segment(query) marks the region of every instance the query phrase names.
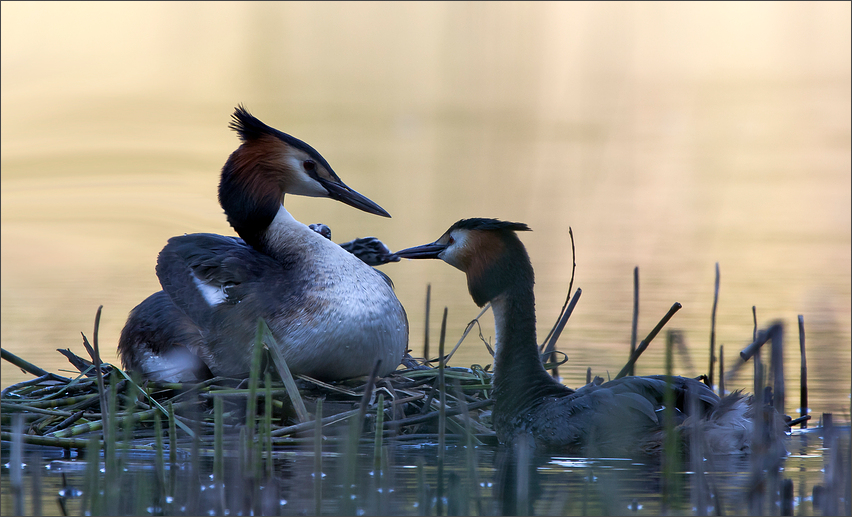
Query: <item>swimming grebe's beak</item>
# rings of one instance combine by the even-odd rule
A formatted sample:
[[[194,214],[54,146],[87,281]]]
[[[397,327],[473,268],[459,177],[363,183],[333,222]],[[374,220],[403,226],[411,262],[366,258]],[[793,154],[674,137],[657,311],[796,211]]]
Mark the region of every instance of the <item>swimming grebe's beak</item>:
[[[449,245],[436,242],[432,243],[413,247],[396,252],[395,255],[401,258],[419,259],[436,258],[440,258],[439,256]]]
[[[368,198],[357,192],[341,182],[335,182],[319,177],[314,177],[328,192],[328,197],[364,211],[372,214],[390,218],[390,214],[377,204]]]

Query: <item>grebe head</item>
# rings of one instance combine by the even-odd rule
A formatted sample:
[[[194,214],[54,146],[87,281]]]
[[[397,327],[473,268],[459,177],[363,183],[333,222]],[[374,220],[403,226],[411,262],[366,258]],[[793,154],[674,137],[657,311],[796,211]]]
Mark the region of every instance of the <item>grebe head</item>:
[[[513,287],[531,286],[533,282],[533,271],[526,251],[515,232],[532,230],[525,224],[486,218],[462,219],[454,224],[437,240],[432,243],[410,248],[396,252],[397,257],[414,259],[425,258],[438,258],[466,273],[468,281],[469,292],[477,305],[481,306]]]
[[[331,198],[372,214],[389,217],[388,213],[377,204],[344,184],[324,158],[312,147],[299,139],[268,126],[249,113],[243,106],[238,106],[232,116],[232,120],[229,127],[237,132],[242,143],[230,156],[223,168],[219,188],[219,200],[228,217],[229,222],[242,237],[244,232],[250,235],[258,233],[267,227],[275,216],[286,194]]]

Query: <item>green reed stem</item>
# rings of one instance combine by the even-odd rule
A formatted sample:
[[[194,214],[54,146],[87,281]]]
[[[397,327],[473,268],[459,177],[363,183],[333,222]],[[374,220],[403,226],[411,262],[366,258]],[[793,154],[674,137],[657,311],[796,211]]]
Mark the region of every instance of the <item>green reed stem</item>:
[[[247,404],[246,425],[249,442],[253,441],[256,423],[257,401],[256,395],[260,370],[263,346],[262,347],[263,325],[262,319],[258,319],[256,335],[252,352],[250,369],[249,384],[249,392]]]
[[[476,453],[474,445],[474,441],[479,442],[474,435],[467,402],[458,380],[455,380],[454,385],[458,400],[459,405],[465,426],[466,444],[466,457],[468,476],[472,492],[471,496],[474,502],[477,515],[482,515],[482,504],[479,492],[479,484]]]
[[[133,381],[127,373],[120,369],[113,367],[113,371],[117,372],[125,378],[135,389],[144,394],[149,404],[161,411],[163,415],[167,415],[169,411],[150,395],[148,391],[141,388],[137,383]],[[194,438],[196,436],[194,431],[178,419],[175,423],[189,436]],[[182,384],[177,384],[177,386],[185,386]],[[178,406],[180,406],[184,403],[179,403]],[[183,388],[174,388],[178,390]]]
[[[155,443],[156,448],[155,463],[155,482],[156,500],[160,501],[164,501],[165,497],[165,478],[164,457],[165,457],[162,433],[162,418],[159,412],[155,412],[154,417]]]
[[[46,435],[45,438],[68,438],[80,435],[89,432],[93,432],[101,430],[104,424],[103,419],[98,421],[81,424],[56,432]],[[145,411],[137,412],[117,419],[116,425],[131,426],[141,421],[146,421],[152,418],[155,412],[161,411],[158,409],[151,409]],[[194,400],[175,404],[176,408],[188,407],[194,405]]]
[[[272,334],[266,323],[261,320],[259,324],[263,330],[263,337],[266,342],[278,372],[284,384],[300,423],[310,423],[310,418],[300,393],[291,372],[276,340]]]
[[[224,473],[223,430],[223,399],[220,397],[214,397],[214,479],[217,484],[223,483]]]
[[[264,377],[265,396],[264,403],[264,431],[263,435],[264,439],[264,447],[266,458],[266,477],[271,480],[274,474],[273,450],[271,433],[272,428],[273,399],[271,385],[272,383],[270,374],[267,370]]]
[[[86,451],[86,470],[81,513],[92,515],[98,515],[102,513],[99,482],[100,478],[100,462],[99,455],[102,442],[98,442],[96,435],[92,434],[89,439]]]
[[[318,398],[316,402],[316,412],[314,420],[314,434],[313,438],[314,454],[314,481],[313,479],[314,491],[315,515],[322,515],[322,440],[323,442],[322,428],[323,398]]]
[[[174,498],[176,489],[177,477],[177,442],[176,421],[174,411],[173,403],[169,401],[168,408],[169,440],[169,460],[170,464],[169,481],[169,496]]]
[[[446,401],[445,364],[444,349],[445,343],[448,309],[446,306],[443,313],[439,343],[439,365],[438,378],[439,400],[439,424],[438,435],[439,443],[437,461],[437,506],[436,511],[439,516],[443,514],[444,470],[444,464],[446,441]]]
[[[382,447],[383,437],[384,408],[384,394],[380,392],[377,399],[377,409],[375,429],[374,450],[374,461],[373,466],[375,475],[378,480],[379,473],[381,469]]]
[[[85,402],[89,402],[93,399],[99,399],[99,393],[93,393],[93,394],[57,399],[36,401],[32,402],[20,403],[2,402],[3,411],[15,410],[19,409],[23,411],[35,411],[42,409],[54,407],[69,406]],[[69,417],[71,412],[66,413]]]
[[[105,428],[108,432],[104,434],[105,478],[108,479],[119,480],[120,476],[117,466],[118,457],[116,453],[117,431],[117,421],[119,420],[117,410],[117,383],[116,374],[113,372],[110,376],[109,380],[110,390],[109,388],[108,401],[109,408],[106,417],[106,426]],[[107,512],[113,515],[117,513],[117,506],[119,495],[119,483],[106,483],[105,488],[106,499],[105,506]],[[128,418],[122,419],[132,427],[132,414]]]

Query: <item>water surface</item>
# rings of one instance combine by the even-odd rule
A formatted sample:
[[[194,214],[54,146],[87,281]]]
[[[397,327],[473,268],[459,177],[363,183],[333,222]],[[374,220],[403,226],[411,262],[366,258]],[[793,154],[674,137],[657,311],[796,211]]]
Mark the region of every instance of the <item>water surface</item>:
[[[640,339],[676,300],[685,305],[669,325],[685,332],[689,354],[678,358],[677,373],[694,376],[707,371],[715,263],[722,271],[715,340],[729,361],[752,339],[752,305],[761,327],[778,318],[787,323],[787,377],[798,383],[797,314],[806,319],[811,409],[848,416],[850,401],[850,234],[850,4],[471,4],[227,3],[205,4],[48,4],[2,3],[2,347],[54,372],[69,365],[54,349],[69,347],[82,354],[80,331],[90,336],[96,308],[104,304],[99,341],[109,362],[128,311],[160,286],[153,272],[157,254],[170,236],[193,232],[232,233],[216,201],[217,172],[238,141],[226,125],[235,105],[242,102],[265,122],[309,142],[325,156],[343,180],[387,209],[394,218],[381,219],[329,200],[288,197],[287,207],[300,221],[328,223],[337,242],[375,234],[393,250],[431,241],[462,217],[495,217],[528,223],[535,231],[522,236],[536,269],[539,334],[545,335],[564,302],[572,270],[570,226],[575,236],[577,270],[574,285],[584,292],[559,346],[571,359],[559,370],[568,386],[583,383],[587,366],[599,375],[615,374],[626,361],[631,325],[633,267],[640,267]],[[421,354],[426,284],[432,283],[432,336],[437,335],[441,307],[449,306],[448,336],[454,342],[476,312],[461,273],[439,262],[405,262],[385,266],[410,317],[412,349]],[[491,358],[473,336],[452,360],[456,365],[488,364]],[[636,373],[661,372],[662,347],[651,347]],[[29,377],[3,362],[3,387]],[[481,333],[490,340],[494,330],[487,315]],[[752,384],[747,372],[735,380],[738,388]]]

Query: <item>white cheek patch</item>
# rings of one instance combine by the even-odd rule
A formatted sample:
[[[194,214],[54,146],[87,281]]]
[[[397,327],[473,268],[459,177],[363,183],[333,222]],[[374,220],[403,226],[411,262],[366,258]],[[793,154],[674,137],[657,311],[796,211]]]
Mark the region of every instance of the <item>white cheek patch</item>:
[[[324,187],[317,181],[309,176],[304,170],[302,160],[294,156],[288,156],[286,159],[292,172],[288,179],[284,189],[285,193],[313,197],[328,197],[328,193]]]
[[[224,286],[214,286],[205,283],[194,275],[192,276],[193,280],[198,290],[210,307],[212,307],[226,302],[227,296],[224,290]]]
[[[463,267],[463,257],[471,252],[470,248],[470,242],[468,238],[469,231],[457,230],[452,234],[454,242],[437,256],[450,265],[462,271],[466,271]]]

